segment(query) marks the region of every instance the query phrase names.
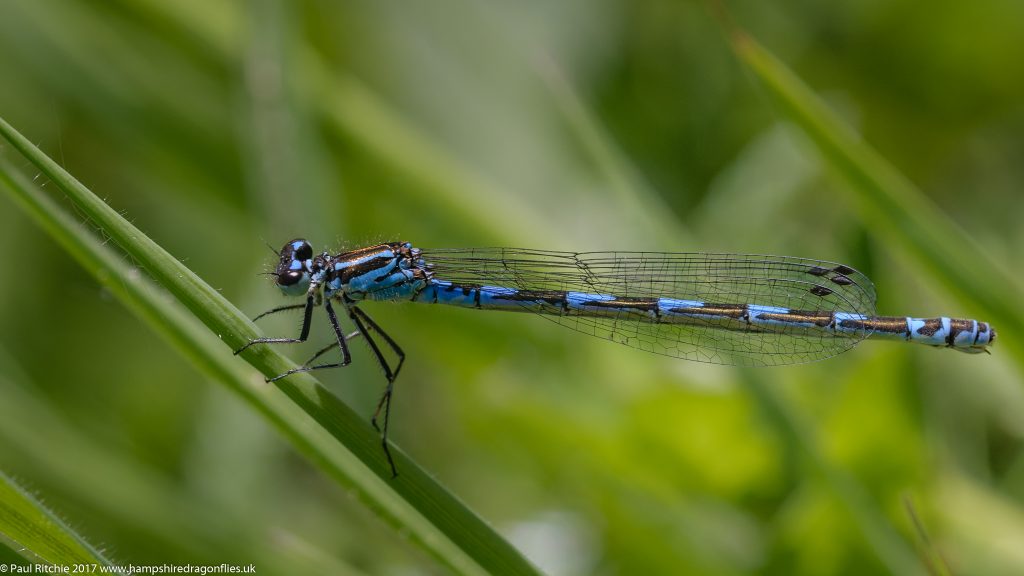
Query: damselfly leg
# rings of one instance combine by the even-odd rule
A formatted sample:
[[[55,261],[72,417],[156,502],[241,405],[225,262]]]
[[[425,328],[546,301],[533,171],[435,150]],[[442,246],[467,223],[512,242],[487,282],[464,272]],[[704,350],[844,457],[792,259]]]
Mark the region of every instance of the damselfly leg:
[[[290,305],[276,307],[266,311],[258,315],[252,319],[253,323],[267,316],[275,314],[280,312],[299,309],[305,308],[306,304],[296,304]]]
[[[321,369],[343,367],[351,363],[351,355],[346,341],[353,335],[346,336],[342,330],[333,307],[331,307],[329,300],[324,302],[324,306],[331,324],[336,336],[336,342],[318,351],[313,357],[300,367],[290,370],[271,378],[267,378],[267,382],[273,382],[296,373],[305,372]],[[315,359],[334,348],[340,349],[342,356],[341,362],[329,363],[315,365],[311,365]]]
[[[329,299],[324,299],[323,304],[336,337],[336,341],[320,349],[300,367],[290,370],[265,380],[270,383],[297,373],[330,368],[344,367],[351,363],[351,355],[346,341],[358,336],[365,338],[384,372],[387,385],[370,422],[376,430],[381,433],[381,444],[393,477],[397,477],[397,470],[388,446],[388,433],[390,417],[390,404],[393,393],[393,384],[404,362],[405,356],[404,352],[390,336],[381,329],[379,325],[349,299],[342,300],[348,315],[356,327],[356,331],[346,335],[343,331],[334,309]],[[311,320],[311,305],[315,305],[315,300],[308,299],[306,304],[282,306],[271,309],[255,317],[254,320],[285,311],[301,309],[305,311],[300,337],[296,339],[284,338],[265,338],[255,339],[235,353],[245,350],[250,345],[258,343],[288,343],[303,342],[308,338]],[[399,359],[393,369],[375,340],[370,334],[371,330],[380,335]],[[342,354],[341,362],[313,364],[319,357],[338,348]],[[383,409],[383,427],[379,426],[377,421]]]
[[[392,476],[398,475],[391,457],[387,442],[390,416],[390,407],[394,382],[405,360],[405,353],[390,336],[385,332],[364,312],[356,306],[349,306],[350,317],[369,344],[384,372],[387,380],[386,388],[371,419],[371,423],[382,435],[382,445],[392,469]],[[374,339],[370,337],[367,326],[381,336],[392,350],[398,357],[398,362],[393,371],[384,357]],[[383,428],[378,426],[377,421],[383,407],[384,413]]]
[[[305,304],[292,307],[280,307],[269,311],[256,317],[257,318],[285,310],[300,307],[304,307],[304,315],[299,337],[297,338],[260,338],[254,339],[233,352],[236,356],[254,344],[267,343],[298,343],[305,342],[308,338],[310,330],[313,310],[315,303],[315,299],[317,286],[312,284],[307,292],[307,298]]]

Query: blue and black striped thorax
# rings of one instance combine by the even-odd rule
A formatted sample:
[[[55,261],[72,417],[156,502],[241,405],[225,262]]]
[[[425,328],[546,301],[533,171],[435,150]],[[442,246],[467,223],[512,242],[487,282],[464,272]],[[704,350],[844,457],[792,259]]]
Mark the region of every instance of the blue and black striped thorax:
[[[327,252],[314,256],[311,245],[303,239],[296,239],[286,244],[280,253],[280,260],[276,270],[277,284],[285,294],[295,296],[307,293],[311,286],[317,293],[322,286],[324,297],[331,298],[342,294],[352,300],[392,300],[411,299],[429,283],[429,273],[418,249],[407,242],[393,242],[358,249],[333,255]]]

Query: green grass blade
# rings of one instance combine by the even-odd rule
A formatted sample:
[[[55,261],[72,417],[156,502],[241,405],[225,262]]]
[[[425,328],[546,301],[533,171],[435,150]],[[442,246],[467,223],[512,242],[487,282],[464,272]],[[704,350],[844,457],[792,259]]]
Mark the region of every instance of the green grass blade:
[[[61,478],[73,479],[61,496],[73,498],[76,504],[92,510],[100,510],[134,532],[143,534],[159,548],[178,547],[194,557],[216,559],[239,540],[252,541],[262,537],[259,527],[240,524],[204,502],[190,499],[190,494],[168,478],[113,446],[92,438],[85,429],[70,422],[45,399],[39,396],[39,389],[21,369],[5,348],[0,347],[0,416],[0,446],[4,447],[4,462],[25,477],[34,479]],[[277,559],[283,555],[280,551],[260,551]],[[264,559],[257,556],[249,559],[262,567]]]
[[[929,536],[924,524],[917,512],[910,494],[905,494],[903,498],[904,507],[917,535],[917,544],[921,555],[935,576],[953,576],[947,562],[942,553]]]
[[[536,570],[504,539],[397,448],[391,450],[402,475],[392,481],[376,434],[364,420],[306,373],[280,381],[277,388],[321,426],[314,426],[270,386],[245,370],[230,352],[257,335],[254,325],[238,310],[192,272],[101,201],[95,195],[0,118],[0,133],[60,188],[82,212],[116,242],[224,342],[226,347],[129,272],[119,258],[58,208],[20,173],[0,165],[0,181],[16,200],[91,273],[199,367],[239,395],[275,425],[305,454],[356,495],[375,513],[456,573],[481,573],[534,574]],[[243,356],[264,375],[276,375],[296,366],[293,362],[267,347],[255,347]]]
[[[798,449],[845,508],[865,539],[892,574],[903,575],[926,576],[928,572],[913,551],[896,531],[867,491],[856,479],[840,468],[832,464],[821,452],[817,445],[816,436],[764,378],[757,371],[745,370],[741,382],[745,388],[756,400],[765,417],[781,435],[787,444]]]
[[[69,566],[79,564],[92,564],[111,565],[113,564],[62,520],[5,474],[0,473],[0,541],[4,546],[33,563],[48,563],[60,566]]]
[[[730,37],[735,53],[763,83],[786,115],[804,130],[821,152],[824,158],[851,185],[838,188],[847,195],[847,199],[859,212],[862,220],[872,224],[884,238],[906,251],[936,283],[962,302],[979,311],[980,319],[991,321],[994,327],[1008,334],[1024,334],[1024,309],[1019,306],[1017,295],[1024,291],[1019,281],[992,260],[973,238],[937,207],[912,183],[850,129],[787,67],[745,33],[733,30]],[[1004,338],[998,342],[998,349],[1008,349],[1020,369],[1024,367],[1024,339]]]

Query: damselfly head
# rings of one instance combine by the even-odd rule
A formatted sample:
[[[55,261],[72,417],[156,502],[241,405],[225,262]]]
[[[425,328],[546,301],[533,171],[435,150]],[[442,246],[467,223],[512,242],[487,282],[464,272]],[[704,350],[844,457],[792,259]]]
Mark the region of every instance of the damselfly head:
[[[280,259],[276,271],[276,285],[287,295],[300,295],[305,293],[309,287],[312,264],[313,251],[311,245],[303,239],[295,239],[285,244],[280,252]]]

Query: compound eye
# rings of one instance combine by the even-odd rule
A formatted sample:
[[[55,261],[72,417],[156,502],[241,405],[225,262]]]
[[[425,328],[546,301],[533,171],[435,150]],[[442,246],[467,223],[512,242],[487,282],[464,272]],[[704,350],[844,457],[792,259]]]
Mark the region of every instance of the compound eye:
[[[281,262],[293,260],[306,260],[312,258],[313,251],[311,246],[305,239],[297,238],[285,243],[280,252]]]
[[[304,273],[302,270],[292,270],[278,275],[277,282],[278,286],[293,286],[302,280]]]
[[[305,241],[298,241],[293,244],[294,248],[294,257],[299,260],[307,260],[313,257],[313,251],[311,245]]]

